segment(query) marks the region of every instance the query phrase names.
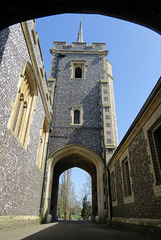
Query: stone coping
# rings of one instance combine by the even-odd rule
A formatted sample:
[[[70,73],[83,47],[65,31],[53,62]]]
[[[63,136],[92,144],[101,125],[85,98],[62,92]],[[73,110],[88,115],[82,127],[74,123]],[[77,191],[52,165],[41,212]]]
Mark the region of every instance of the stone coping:
[[[138,218],[127,218],[117,217],[113,217],[112,220],[112,222],[117,223],[117,222],[128,224],[140,225],[150,227],[154,227],[161,228],[161,219],[154,219]]]

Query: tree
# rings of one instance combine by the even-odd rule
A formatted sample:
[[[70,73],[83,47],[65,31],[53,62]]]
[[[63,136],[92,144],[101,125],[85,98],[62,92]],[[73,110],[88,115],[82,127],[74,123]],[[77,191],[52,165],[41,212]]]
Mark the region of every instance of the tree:
[[[58,217],[61,218],[63,217],[66,220],[70,219],[70,215],[69,202],[69,198],[71,194],[71,184],[72,186],[71,177],[71,169],[69,169],[62,174],[61,183],[59,184],[58,199],[57,209]]]
[[[80,215],[81,210],[80,203],[77,201],[74,188],[74,184],[72,183],[71,178],[72,169],[69,169],[63,173],[61,177],[61,181],[59,184],[58,198],[57,211],[58,217],[59,219],[70,220],[71,214],[78,214]]]
[[[90,217],[92,213],[92,209],[91,204],[88,200],[87,202],[87,196],[85,195],[83,199],[82,207],[81,216],[83,217],[83,221],[84,220],[90,219],[88,218]]]
[[[86,180],[86,181],[83,185],[82,190],[81,188],[81,193],[82,199],[81,197],[82,201],[81,199],[82,202],[85,195],[87,197],[87,201],[90,201],[91,202],[92,197],[92,193],[91,189],[92,191],[91,182],[91,178],[89,174],[87,174],[86,176],[85,174]]]

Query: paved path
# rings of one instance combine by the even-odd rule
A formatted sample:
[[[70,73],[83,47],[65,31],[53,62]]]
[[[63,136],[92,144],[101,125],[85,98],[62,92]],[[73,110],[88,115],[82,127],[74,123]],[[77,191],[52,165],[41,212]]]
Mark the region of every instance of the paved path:
[[[136,234],[137,233],[129,233],[121,231],[109,229],[107,226],[103,225],[99,225],[90,223],[76,222],[72,221],[74,222],[63,222],[32,226],[28,227],[20,228],[14,229],[16,230],[2,231],[0,233],[0,240],[35,240],[151,240],[151,238]]]

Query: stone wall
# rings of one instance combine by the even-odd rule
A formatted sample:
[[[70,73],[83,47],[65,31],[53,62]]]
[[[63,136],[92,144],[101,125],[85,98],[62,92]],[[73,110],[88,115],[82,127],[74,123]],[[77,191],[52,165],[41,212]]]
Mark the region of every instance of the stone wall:
[[[1,114],[0,123],[0,143],[1,147],[0,152],[0,196],[1,194],[0,209],[1,221],[12,218],[16,219],[16,215],[19,221],[21,220],[21,216],[39,216],[40,202],[43,178],[43,174],[36,165],[37,152],[40,136],[40,131],[45,113],[42,99],[40,93],[38,93],[37,105],[33,115],[29,138],[29,143],[26,150],[23,147],[7,127],[8,121],[11,115],[13,105],[18,89],[18,84],[25,61],[28,61],[32,66],[32,63],[24,33],[21,24],[20,23],[10,26],[9,28],[5,29],[0,32],[0,93],[0,116]],[[41,77],[40,67],[42,63],[41,54],[37,43],[34,43],[31,30],[34,22],[32,20],[27,22],[31,40],[39,69],[40,75]],[[47,89],[45,76],[41,78],[44,91]],[[6,218],[7,215],[10,218]]]

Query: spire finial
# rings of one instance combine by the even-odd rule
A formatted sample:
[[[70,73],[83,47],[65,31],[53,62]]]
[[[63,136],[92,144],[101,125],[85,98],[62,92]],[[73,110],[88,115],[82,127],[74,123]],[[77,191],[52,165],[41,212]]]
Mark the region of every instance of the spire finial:
[[[77,42],[82,42],[83,44],[83,35],[82,24],[82,20],[80,17],[80,24],[77,38]]]

